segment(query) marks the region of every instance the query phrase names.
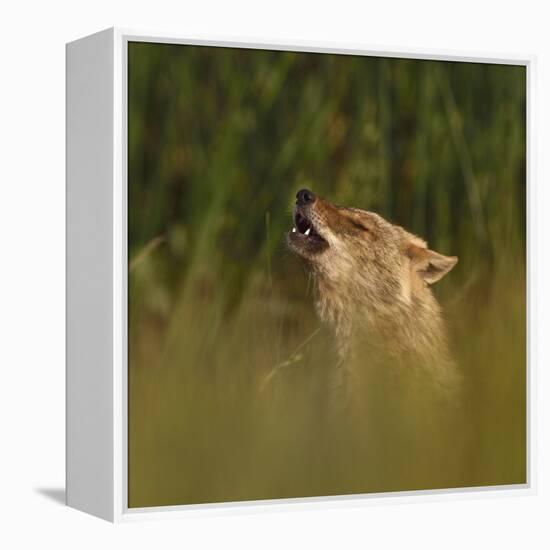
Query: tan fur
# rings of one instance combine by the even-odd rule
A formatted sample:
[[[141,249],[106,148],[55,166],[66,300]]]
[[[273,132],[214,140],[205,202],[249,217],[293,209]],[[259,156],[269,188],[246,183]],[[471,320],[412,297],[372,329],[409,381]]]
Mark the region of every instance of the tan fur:
[[[304,216],[325,243],[311,247],[307,237],[295,231],[289,234],[288,240],[290,248],[305,259],[310,266],[316,282],[317,292],[316,306],[320,318],[331,326],[335,334],[341,362],[346,368],[361,368],[361,363],[373,361],[418,366],[430,372],[435,382],[447,386],[454,384],[456,380],[455,368],[449,352],[446,332],[439,306],[429,287],[451,270],[457,261],[457,257],[447,257],[430,250],[422,239],[387,221],[377,214],[360,209],[340,207],[317,197],[309,204],[297,206],[297,212]]]

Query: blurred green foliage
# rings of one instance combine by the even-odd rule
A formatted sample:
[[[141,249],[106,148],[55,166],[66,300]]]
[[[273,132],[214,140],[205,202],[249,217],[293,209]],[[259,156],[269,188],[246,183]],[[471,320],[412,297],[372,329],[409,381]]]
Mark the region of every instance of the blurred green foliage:
[[[129,505],[136,506],[512,483],[525,481],[525,322],[526,176],[525,68],[514,66],[137,43],[128,46],[129,364]],[[460,256],[459,265],[438,289],[467,382],[462,412],[452,420],[436,419],[413,399],[418,418],[404,421],[403,409],[409,397],[390,391],[383,377],[365,387],[367,410],[354,421],[328,414],[321,388],[324,374],[333,364],[330,336],[320,331],[312,306],[311,284],[300,263],[285,250],[284,235],[291,226],[291,210],[296,190],[305,186],[336,203],[370,209],[422,236],[439,252]]]

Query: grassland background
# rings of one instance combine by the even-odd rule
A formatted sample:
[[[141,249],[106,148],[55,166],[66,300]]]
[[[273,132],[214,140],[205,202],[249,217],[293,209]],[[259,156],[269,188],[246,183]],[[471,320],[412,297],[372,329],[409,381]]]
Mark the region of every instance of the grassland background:
[[[525,244],[525,68],[512,66],[391,59],[133,43],[129,45],[129,187],[129,504],[140,506],[514,483],[525,481]],[[313,311],[311,285],[304,267],[284,247],[284,233],[292,226],[290,210],[296,190],[305,185],[334,202],[371,209],[427,239],[433,249],[461,257],[458,266],[436,289],[449,323],[454,350],[466,380],[460,413],[440,417],[423,391],[412,397],[374,372],[365,386],[365,405],[351,420],[328,409],[322,378],[334,362],[330,336],[320,327]]]

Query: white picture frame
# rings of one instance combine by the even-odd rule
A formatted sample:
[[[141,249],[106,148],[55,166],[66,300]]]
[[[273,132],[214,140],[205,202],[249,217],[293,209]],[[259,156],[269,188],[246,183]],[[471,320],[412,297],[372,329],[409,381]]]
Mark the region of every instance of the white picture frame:
[[[404,49],[385,50],[354,44],[267,41],[259,43],[252,40],[232,41],[215,38],[173,36],[116,28],[112,28],[67,44],[66,170],[67,186],[67,366],[66,473],[67,505],[113,522],[183,514],[232,513],[244,506],[255,511],[294,507],[307,508],[378,504],[389,499],[399,502],[497,496],[505,494],[523,495],[535,493],[536,487],[534,424],[535,396],[535,373],[532,327],[534,315],[532,295],[536,283],[532,260],[535,197],[533,131],[535,58]],[[527,73],[527,248],[528,255],[527,322],[528,337],[527,372],[527,483],[521,485],[443,490],[405,492],[203,505],[187,505],[128,509],[127,502],[127,202],[126,94],[127,45],[132,41],[328,53],[438,60],[525,65]]]

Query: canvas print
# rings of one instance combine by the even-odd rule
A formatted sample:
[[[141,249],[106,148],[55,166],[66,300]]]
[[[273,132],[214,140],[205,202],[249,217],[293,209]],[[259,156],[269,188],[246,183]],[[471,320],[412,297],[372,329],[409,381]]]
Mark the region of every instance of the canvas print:
[[[128,506],[142,507],[525,484],[527,479],[526,356],[526,67],[511,65],[132,42],[128,46]]]

